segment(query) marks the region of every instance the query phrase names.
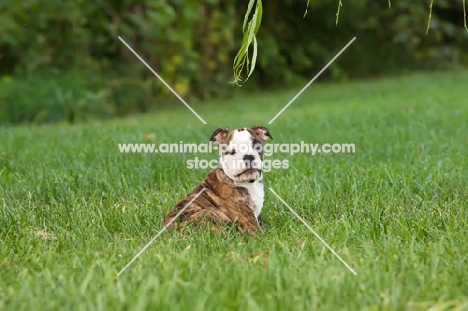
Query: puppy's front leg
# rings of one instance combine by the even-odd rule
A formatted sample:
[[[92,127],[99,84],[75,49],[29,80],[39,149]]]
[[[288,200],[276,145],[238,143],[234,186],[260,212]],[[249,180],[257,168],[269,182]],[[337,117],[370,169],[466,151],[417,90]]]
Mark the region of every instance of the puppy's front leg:
[[[258,223],[261,228],[263,229],[263,223],[261,215],[261,213],[257,218]]]

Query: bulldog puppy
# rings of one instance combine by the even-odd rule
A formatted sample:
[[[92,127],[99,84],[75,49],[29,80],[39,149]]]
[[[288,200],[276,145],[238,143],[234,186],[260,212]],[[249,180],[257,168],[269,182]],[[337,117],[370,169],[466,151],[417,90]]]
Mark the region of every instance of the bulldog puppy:
[[[178,202],[163,222],[167,226],[176,216],[192,199],[196,198],[168,227],[168,229],[185,226],[189,224],[208,224],[212,230],[217,231],[222,227],[236,225],[240,231],[254,234],[261,230],[261,212],[264,200],[263,171],[263,144],[269,138],[273,139],[268,130],[262,126],[254,126],[247,128],[239,128],[231,131],[225,128],[219,128],[215,130],[210,139],[219,149],[220,157],[220,164],[218,168],[209,172],[207,178],[187,196]],[[196,197],[204,188],[206,189],[197,197]]]

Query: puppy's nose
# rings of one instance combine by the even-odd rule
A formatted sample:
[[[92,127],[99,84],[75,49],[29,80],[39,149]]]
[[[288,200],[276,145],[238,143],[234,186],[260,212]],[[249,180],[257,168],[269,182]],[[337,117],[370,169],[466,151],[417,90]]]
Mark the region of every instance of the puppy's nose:
[[[251,162],[254,161],[255,157],[252,155],[245,155],[243,158],[243,160],[247,162]]]

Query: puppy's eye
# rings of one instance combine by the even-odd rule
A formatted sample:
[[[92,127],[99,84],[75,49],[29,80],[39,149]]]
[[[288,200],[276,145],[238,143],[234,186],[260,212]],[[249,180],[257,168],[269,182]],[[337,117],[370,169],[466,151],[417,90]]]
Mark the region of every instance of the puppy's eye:
[[[254,143],[253,145],[253,149],[257,152],[259,153],[263,151],[263,145],[259,143]]]
[[[234,155],[236,153],[235,149],[233,149],[227,152],[225,153],[229,155]]]

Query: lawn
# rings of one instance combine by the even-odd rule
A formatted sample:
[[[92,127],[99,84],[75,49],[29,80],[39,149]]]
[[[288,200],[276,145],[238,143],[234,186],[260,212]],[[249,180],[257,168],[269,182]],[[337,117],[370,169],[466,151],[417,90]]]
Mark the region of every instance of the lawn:
[[[403,77],[351,82],[347,84],[313,84],[271,125],[266,124],[301,88],[195,104],[194,108],[207,123],[203,124],[182,104],[150,114],[103,122],[73,125],[24,126],[0,129],[0,310],[402,310],[468,310],[468,128],[467,71],[451,73],[419,73]],[[196,157],[207,159],[218,158],[215,151],[211,154],[123,154],[118,151],[117,143],[205,143],[216,127],[236,127],[266,125],[277,143],[355,143],[356,154],[273,154],[269,159],[289,160],[290,168],[273,170],[265,175],[265,186],[275,190],[358,274],[353,274],[267,189],[263,212],[265,235],[247,236],[231,231],[225,238],[204,231],[180,234],[165,232],[118,278],[117,273],[161,230],[163,217],[174,205],[204,178],[208,170],[188,170],[185,162]]]

